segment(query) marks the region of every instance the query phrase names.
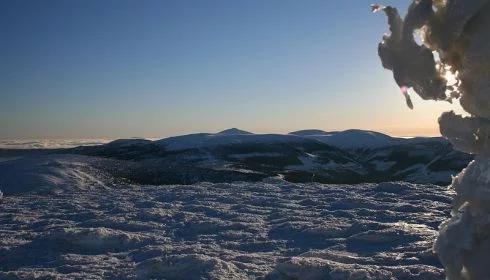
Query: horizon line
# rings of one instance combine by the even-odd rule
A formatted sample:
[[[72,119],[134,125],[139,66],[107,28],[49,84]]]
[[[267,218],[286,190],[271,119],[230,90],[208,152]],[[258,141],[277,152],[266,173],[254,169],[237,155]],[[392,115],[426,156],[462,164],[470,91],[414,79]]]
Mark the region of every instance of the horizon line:
[[[402,135],[392,134],[375,130],[354,128],[344,129],[331,130],[327,130],[316,128],[301,129],[283,133],[275,132],[256,132],[233,127],[227,129],[216,131],[218,132],[207,132],[199,131],[187,133],[176,134],[168,136],[140,136],[118,137],[108,137],[104,136],[98,137],[56,137],[58,136],[50,137],[28,137],[6,138],[1,138],[0,136],[0,141],[59,141],[80,140],[84,140],[88,141],[93,140],[104,140],[111,141],[121,139],[138,139],[157,140],[188,135],[197,134],[217,134],[224,131],[235,129],[254,134],[259,135],[275,134],[276,135],[287,135],[295,132],[312,130],[316,130],[328,133],[343,132],[351,130],[356,130],[368,132],[373,132],[383,134],[395,138],[404,138],[427,137],[443,137],[439,134],[429,134],[407,135]]]

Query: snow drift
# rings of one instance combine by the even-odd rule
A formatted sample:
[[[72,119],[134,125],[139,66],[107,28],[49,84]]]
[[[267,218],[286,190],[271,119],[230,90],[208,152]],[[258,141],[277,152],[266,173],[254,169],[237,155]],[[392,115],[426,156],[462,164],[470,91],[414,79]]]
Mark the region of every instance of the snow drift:
[[[84,189],[102,187],[106,187],[108,177],[99,170],[94,169],[89,163],[95,160],[88,157],[71,155],[35,155],[11,159],[11,160],[0,162],[0,189],[7,194],[19,194],[31,191],[40,192],[38,193],[78,189]]]

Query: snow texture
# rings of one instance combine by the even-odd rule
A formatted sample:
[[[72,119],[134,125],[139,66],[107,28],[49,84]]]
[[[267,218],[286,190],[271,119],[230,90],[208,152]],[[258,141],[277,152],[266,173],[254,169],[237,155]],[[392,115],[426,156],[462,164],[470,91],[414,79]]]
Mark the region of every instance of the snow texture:
[[[106,187],[106,183],[110,180],[111,176],[105,174],[99,170],[92,167],[89,163],[94,162],[93,158],[83,156],[67,155],[50,155],[46,156],[33,156],[7,159],[0,163],[0,189],[6,193],[13,194],[23,193],[33,191],[38,193],[47,192],[56,192],[65,189],[82,189]]]
[[[402,183],[361,184],[357,185],[295,184],[276,178],[269,178],[261,182],[209,183],[158,186],[117,183],[91,167],[87,157],[55,156],[49,160],[42,158],[29,170],[32,187],[11,191],[0,200],[0,279],[444,279],[444,272],[431,248],[439,224],[448,217],[452,193],[439,186]],[[57,162],[56,181],[58,191],[45,191],[40,182],[35,189],[36,181],[45,183],[43,174],[51,173],[52,162]]]
[[[411,87],[424,99],[442,100],[451,101],[458,98],[461,106],[470,116],[464,117],[453,112],[445,112],[439,119],[441,133],[460,151],[476,154],[474,161],[454,179],[451,187],[456,193],[452,211],[452,217],[442,225],[434,248],[445,268],[448,279],[489,279],[490,249],[490,180],[490,148],[489,144],[490,130],[490,34],[490,0],[415,0],[411,5],[406,16],[402,19],[395,8],[373,5],[373,11],[384,10],[388,17],[391,34],[385,35],[378,49],[383,66],[393,72],[394,78],[402,90]],[[414,30],[422,30],[424,44],[420,45],[414,40]],[[438,54],[440,61],[435,60],[433,52]],[[454,78],[454,83],[450,84],[450,76]]]

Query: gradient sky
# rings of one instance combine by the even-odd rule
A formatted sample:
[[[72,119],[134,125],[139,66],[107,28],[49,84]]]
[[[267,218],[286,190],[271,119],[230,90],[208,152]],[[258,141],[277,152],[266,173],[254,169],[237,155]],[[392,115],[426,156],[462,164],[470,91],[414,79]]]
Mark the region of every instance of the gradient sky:
[[[161,137],[194,132],[212,132],[234,127],[260,133],[269,132],[283,133],[299,129],[314,128],[329,130],[356,128],[376,130],[398,136],[421,135],[438,135],[436,117],[443,111],[457,106],[423,101],[413,95],[415,110],[409,110],[389,71],[383,69],[377,56],[377,43],[388,30],[384,14],[370,14],[369,4],[374,0],[234,0],[143,0],[74,0],[46,1],[2,0],[0,6],[0,138],[82,138]],[[405,9],[410,1],[383,1]]]

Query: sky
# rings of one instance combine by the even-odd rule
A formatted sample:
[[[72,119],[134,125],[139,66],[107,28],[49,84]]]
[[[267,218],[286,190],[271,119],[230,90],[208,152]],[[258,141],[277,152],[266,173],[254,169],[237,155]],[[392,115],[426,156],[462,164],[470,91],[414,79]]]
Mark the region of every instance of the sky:
[[[370,13],[371,0],[264,0],[103,0],[43,1],[1,0],[0,6],[0,139],[164,137],[197,132],[215,132],[232,127],[259,133],[284,133],[301,129],[343,130],[353,128],[374,130],[397,136],[438,135],[437,117],[443,112],[460,106],[423,100],[412,94],[415,110],[408,108],[389,71],[383,69],[377,55],[377,44],[388,30],[385,15]],[[410,1],[380,1],[397,6],[404,12]]]

